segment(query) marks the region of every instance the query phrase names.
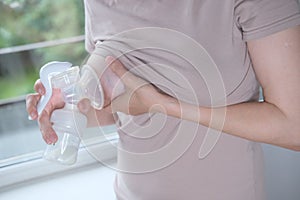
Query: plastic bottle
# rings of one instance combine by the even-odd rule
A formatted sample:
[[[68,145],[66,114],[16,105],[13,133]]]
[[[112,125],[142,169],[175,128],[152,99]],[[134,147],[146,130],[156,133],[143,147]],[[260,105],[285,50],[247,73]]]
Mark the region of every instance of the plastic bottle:
[[[75,89],[80,77],[79,74],[79,67],[70,67],[73,66],[69,63],[56,62],[52,62],[47,64],[41,69],[40,74],[41,80],[46,89],[46,93],[42,100],[38,103],[38,111],[39,113],[43,110],[47,103],[50,99],[52,95],[52,89],[57,88],[61,90],[61,93],[65,102],[65,105],[63,109],[54,110],[51,116],[51,121],[53,124],[53,128],[56,133],[58,137],[57,143],[53,145],[48,145],[44,153],[44,158],[48,160],[58,162],[58,163],[70,165],[75,163],[77,159],[77,156],[82,134],[85,128],[86,128],[87,120],[85,116],[79,112],[76,105],[78,101],[74,97],[78,96],[75,92]]]
[[[92,106],[96,109],[100,109],[104,107],[105,91],[112,91],[115,89],[114,95],[111,94],[111,100],[124,92],[124,84],[119,84],[115,87],[119,79],[109,68],[104,69],[96,71],[94,68],[88,65],[84,65],[81,71],[81,77],[79,73],[79,67],[72,67],[72,64],[67,62],[50,62],[42,67],[40,71],[40,78],[46,90],[46,92],[37,105],[38,114],[40,114],[52,96],[52,88],[60,88],[65,104],[63,109],[54,110],[51,116],[51,121],[53,124],[53,128],[59,138],[55,145],[48,145],[44,153],[44,158],[48,160],[58,162],[58,163],[70,165],[76,162],[79,147],[84,130],[86,128],[87,120],[85,116],[78,111],[77,107],[77,103],[81,100],[85,98],[89,99]],[[101,66],[105,66],[104,59],[100,59],[98,63]],[[99,71],[103,72],[99,75]],[[106,88],[102,88],[103,84]]]

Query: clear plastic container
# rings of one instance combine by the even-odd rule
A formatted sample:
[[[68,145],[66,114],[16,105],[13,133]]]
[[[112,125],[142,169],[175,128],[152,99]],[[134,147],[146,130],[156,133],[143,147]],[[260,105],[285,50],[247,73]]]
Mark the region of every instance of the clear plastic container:
[[[60,109],[56,110],[52,113],[51,120],[53,124],[53,128],[56,133],[58,137],[58,141],[53,145],[48,145],[44,153],[44,158],[48,160],[70,165],[75,163],[77,159],[78,150],[80,145],[82,134],[86,125],[87,121],[85,116],[81,114],[78,110],[74,108],[74,105],[70,104],[66,104],[64,109]]]
[[[77,103],[81,100],[85,98],[90,100],[92,106],[96,109],[101,109],[113,99],[125,91],[124,85],[120,81],[119,77],[108,68],[103,57],[92,55],[87,64],[82,67],[81,77],[79,67],[71,67],[73,64],[66,62],[51,62],[43,66],[40,71],[41,80],[46,89],[46,93],[38,104],[38,109],[39,115],[45,107],[52,95],[53,88],[60,89],[65,105],[63,109],[54,110],[51,116],[51,121],[53,124],[53,128],[59,138],[55,145],[48,145],[44,153],[44,158],[48,160],[58,162],[58,163],[70,165],[76,162],[82,135],[86,127],[87,121],[86,117],[80,113],[77,107]],[[108,99],[105,103],[104,101]]]
[[[79,79],[79,67],[73,67],[63,72],[58,74],[51,77],[52,88],[59,88],[63,96],[65,103],[66,103],[63,109],[58,109],[54,111],[51,116],[51,121],[53,124],[53,128],[56,133],[58,137],[58,141],[53,145],[48,145],[44,153],[44,158],[48,160],[58,162],[58,163],[70,165],[75,163],[77,159],[78,150],[80,145],[82,133],[86,127],[87,121],[86,117],[82,114],[81,114],[77,108],[77,104],[78,100],[76,96],[77,95],[75,91],[76,85]]]

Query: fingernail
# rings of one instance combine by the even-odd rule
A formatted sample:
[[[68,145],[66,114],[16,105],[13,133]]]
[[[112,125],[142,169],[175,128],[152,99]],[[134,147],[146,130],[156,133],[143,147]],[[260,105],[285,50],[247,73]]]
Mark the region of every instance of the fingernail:
[[[37,113],[33,111],[33,112],[30,113],[30,117],[33,119],[35,119],[37,117]]]
[[[42,95],[44,95],[44,91],[42,89],[38,89],[38,93]]]
[[[84,102],[80,102],[78,105],[79,110],[83,113],[87,113],[89,111],[89,107],[90,105],[89,104]]]
[[[49,145],[53,144],[52,143],[50,139],[48,138],[44,141]]]
[[[51,144],[55,144],[57,139],[56,135],[52,134],[51,136],[50,134],[50,138]]]

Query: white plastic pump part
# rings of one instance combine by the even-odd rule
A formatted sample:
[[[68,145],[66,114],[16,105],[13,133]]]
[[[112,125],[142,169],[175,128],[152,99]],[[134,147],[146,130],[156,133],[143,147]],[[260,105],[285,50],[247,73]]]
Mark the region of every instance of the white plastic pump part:
[[[62,62],[54,61],[44,65],[40,70],[40,79],[45,88],[45,95],[43,95],[37,105],[37,110],[39,115],[44,109],[50,99],[52,95],[51,76],[55,75],[59,73],[63,72],[72,67],[72,64],[68,62]]]

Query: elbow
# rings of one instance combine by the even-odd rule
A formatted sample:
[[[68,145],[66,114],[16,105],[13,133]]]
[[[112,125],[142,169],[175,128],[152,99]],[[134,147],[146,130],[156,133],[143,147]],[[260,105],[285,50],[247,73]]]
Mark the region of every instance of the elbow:
[[[300,128],[297,128],[297,130],[294,129],[292,134],[291,132],[291,138],[290,136],[291,141],[290,144],[290,148],[288,149],[295,151],[300,152]]]
[[[289,149],[293,151],[300,152],[300,145],[295,145],[297,146],[293,146],[289,148]]]
[[[294,146],[293,150],[296,151],[300,152],[300,126],[299,119],[297,124],[295,124],[296,129],[295,127],[294,132],[294,136],[295,134],[294,139],[295,137],[294,142]]]
[[[300,134],[299,136],[300,133],[299,133],[296,141],[294,141],[294,143],[291,149],[291,150],[295,151],[300,152]]]
[[[300,145],[299,141],[290,141],[292,140],[289,141],[285,143],[281,143],[277,146],[293,151],[298,152],[300,152]]]
[[[289,149],[293,151],[300,152],[300,144],[296,145],[294,145],[289,148]]]
[[[290,125],[289,128],[281,129],[280,134],[277,134],[281,136],[274,138],[273,138],[274,143],[272,144],[278,144],[278,146],[288,149],[293,151],[300,152],[300,127],[296,126],[295,125],[292,129]]]
[[[288,144],[281,144],[277,146],[293,151],[298,152],[300,152],[300,144],[296,144],[293,142],[294,143],[289,142]]]

